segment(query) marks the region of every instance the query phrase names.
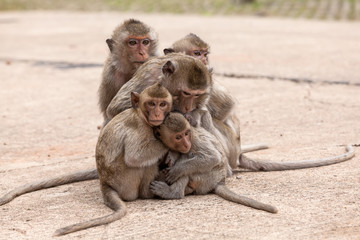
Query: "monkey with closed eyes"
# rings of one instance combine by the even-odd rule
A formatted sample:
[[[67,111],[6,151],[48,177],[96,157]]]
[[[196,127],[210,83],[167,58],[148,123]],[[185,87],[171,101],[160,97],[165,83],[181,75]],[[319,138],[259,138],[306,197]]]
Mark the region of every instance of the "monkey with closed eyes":
[[[237,194],[228,189],[225,184],[226,172],[226,157],[221,146],[215,138],[207,131],[200,127],[192,128],[182,114],[176,113],[170,113],[163,123],[156,128],[155,133],[158,138],[172,151],[176,151],[171,154],[171,159],[167,161],[172,163],[166,178],[166,182],[160,181],[153,181],[150,186],[151,191],[156,195],[165,199],[179,199],[188,194],[206,194],[212,192],[227,200],[242,204],[251,207],[273,213],[278,212],[275,207],[254,200]]]

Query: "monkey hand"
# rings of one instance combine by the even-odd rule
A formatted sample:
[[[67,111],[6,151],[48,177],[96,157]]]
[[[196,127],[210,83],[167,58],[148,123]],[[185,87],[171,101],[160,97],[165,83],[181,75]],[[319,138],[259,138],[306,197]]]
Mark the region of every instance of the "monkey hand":
[[[166,193],[170,192],[170,188],[165,182],[157,181],[152,181],[150,184],[150,191],[155,195],[162,197],[164,197],[163,195]]]
[[[192,113],[185,113],[184,116],[190,124],[192,127],[197,127],[197,122],[195,118],[190,114]]]
[[[168,167],[167,170],[168,172],[169,168],[173,166],[178,158],[179,158],[179,154],[178,152],[170,151],[169,152],[166,157],[165,162],[165,163]]]
[[[170,185],[177,181],[179,178],[183,176],[183,173],[181,168],[176,166],[176,164],[174,167],[170,168],[167,174],[166,175],[166,183],[168,183]]]

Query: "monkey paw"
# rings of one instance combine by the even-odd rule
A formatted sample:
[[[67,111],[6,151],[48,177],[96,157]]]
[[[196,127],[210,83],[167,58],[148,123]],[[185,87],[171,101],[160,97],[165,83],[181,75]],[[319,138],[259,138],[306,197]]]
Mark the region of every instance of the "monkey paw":
[[[182,175],[179,172],[176,167],[176,166],[172,168],[171,167],[166,176],[166,183],[168,183],[170,185],[177,181]]]
[[[167,197],[165,196],[169,195],[170,191],[170,187],[164,182],[158,181],[152,181],[150,185],[150,190],[153,194],[166,199]]]
[[[184,116],[190,124],[192,127],[197,127],[197,122],[195,118],[190,114],[192,113],[185,113]]]

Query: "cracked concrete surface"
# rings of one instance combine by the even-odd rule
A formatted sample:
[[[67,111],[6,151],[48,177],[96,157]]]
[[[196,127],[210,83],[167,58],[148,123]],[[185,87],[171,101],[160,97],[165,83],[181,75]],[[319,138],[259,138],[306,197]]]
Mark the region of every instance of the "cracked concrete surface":
[[[247,154],[252,157],[283,161],[325,157],[344,152],[344,144],[351,143],[357,153],[360,142],[360,73],[360,31],[360,22],[331,22],[233,17],[210,17],[171,15],[153,15],[106,12],[97,13],[51,12],[9,12],[0,14],[0,74],[0,110],[1,114],[0,137],[0,195],[25,183],[78,170],[94,167],[94,150],[102,119],[97,106],[97,92],[103,63],[107,54],[105,39],[110,36],[114,27],[125,19],[132,17],[145,21],[158,31],[162,49],[189,32],[197,33],[211,45],[210,61],[218,75],[214,76],[239,100],[236,111],[241,120],[243,143],[267,142],[271,149]],[[360,239],[360,162],[357,154],[353,159],[344,163],[320,168],[280,172],[240,172],[227,180],[227,185],[235,191],[278,207],[280,213],[273,215],[228,202],[213,195],[187,197],[182,200],[167,201],[155,200],[140,200],[127,203],[128,213],[124,218],[114,223],[71,234],[57,239],[325,239]],[[103,203],[97,180],[68,185],[24,195],[5,205],[0,207],[0,239],[50,239],[57,228],[110,213]],[[309,79],[310,81],[283,81],[281,79]],[[223,73],[249,77],[228,77]]]

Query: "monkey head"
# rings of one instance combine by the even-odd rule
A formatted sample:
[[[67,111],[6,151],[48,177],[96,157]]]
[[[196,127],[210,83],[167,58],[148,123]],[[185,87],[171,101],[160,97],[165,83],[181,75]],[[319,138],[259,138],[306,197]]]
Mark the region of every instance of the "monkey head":
[[[164,120],[167,114],[171,111],[173,102],[172,97],[168,90],[159,83],[155,83],[155,84],[145,89],[139,94],[135,92],[131,92],[131,100],[133,108],[137,108],[143,118],[147,123],[151,127],[155,126],[159,126]]]
[[[206,66],[207,65],[209,64],[208,55],[210,54],[209,49],[210,49],[209,45],[196,35],[192,33],[191,33],[179,40],[174,43],[171,48],[167,48],[163,50],[165,55],[169,53],[176,52],[184,53],[185,54],[196,58],[203,62]]]
[[[171,112],[165,119],[161,125],[154,129],[155,135],[158,138],[170,149],[177,152],[184,153],[188,153],[191,147],[192,137],[190,124],[188,122],[182,114],[174,112]]]
[[[157,35],[154,30],[142,22],[134,19],[129,19],[115,29],[111,38],[106,40],[106,42],[110,50],[110,53],[124,68],[129,67],[136,69],[143,63],[151,56],[157,56],[157,48],[158,42]]]
[[[174,110],[184,114],[203,107],[207,102],[212,85],[212,80],[211,75],[206,66],[201,61],[186,55],[173,53],[167,56],[172,56],[172,58],[163,65],[162,70],[164,77],[162,81],[164,85],[174,97]]]

